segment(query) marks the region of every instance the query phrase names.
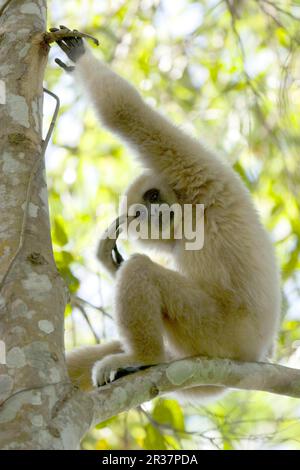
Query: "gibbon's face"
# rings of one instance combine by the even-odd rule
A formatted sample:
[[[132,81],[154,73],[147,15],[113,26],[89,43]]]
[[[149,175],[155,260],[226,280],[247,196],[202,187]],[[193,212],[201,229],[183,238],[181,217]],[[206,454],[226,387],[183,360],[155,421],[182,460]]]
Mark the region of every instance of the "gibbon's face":
[[[158,242],[168,245],[169,244],[173,245],[175,239],[174,236],[176,228],[181,218],[176,209],[177,198],[174,192],[162,178],[151,171],[149,170],[144,172],[130,185],[123,198],[120,209],[120,214],[127,214],[129,222],[128,231],[129,238],[137,240],[143,243],[151,243],[152,245]]]

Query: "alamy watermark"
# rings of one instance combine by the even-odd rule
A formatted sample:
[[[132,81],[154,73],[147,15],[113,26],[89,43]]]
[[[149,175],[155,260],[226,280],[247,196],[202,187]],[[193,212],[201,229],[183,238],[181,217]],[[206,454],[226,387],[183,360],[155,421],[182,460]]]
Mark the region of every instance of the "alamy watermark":
[[[135,204],[128,206],[126,195],[121,198],[119,214],[121,214],[104,234],[103,238],[117,239],[115,238],[137,240],[183,240],[185,250],[199,250],[203,248],[204,242],[204,204],[180,204],[176,203],[169,205],[165,203],[159,204]]]

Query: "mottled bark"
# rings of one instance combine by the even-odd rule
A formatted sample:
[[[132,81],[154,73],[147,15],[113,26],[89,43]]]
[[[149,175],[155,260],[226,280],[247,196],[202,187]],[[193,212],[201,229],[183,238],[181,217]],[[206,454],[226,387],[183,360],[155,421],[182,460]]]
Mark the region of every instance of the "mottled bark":
[[[70,389],[64,361],[63,316],[66,300],[66,290],[54,263],[51,245],[47,194],[44,167],[42,134],[43,78],[49,47],[42,41],[46,25],[46,0],[30,0],[24,1],[12,0],[6,7],[0,18],[0,79],[2,83],[2,103],[0,107],[0,303],[0,336],[6,347],[6,362],[0,369],[0,448],[28,448],[27,442],[32,441],[32,436],[36,434],[35,448],[45,447],[44,443],[51,437],[47,425],[56,404],[62,400]]]

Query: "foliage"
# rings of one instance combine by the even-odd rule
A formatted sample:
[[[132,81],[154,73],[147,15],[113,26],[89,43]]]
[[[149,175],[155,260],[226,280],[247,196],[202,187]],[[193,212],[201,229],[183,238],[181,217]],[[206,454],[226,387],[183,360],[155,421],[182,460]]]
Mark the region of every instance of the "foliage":
[[[95,51],[138,87],[149,102],[162,109],[179,125],[206,141],[229,159],[248,186],[275,244],[282,270],[283,286],[283,316],[277,359],[295,366],[299,363],[300,330],[299,297],[300,279],[299,270],[300,234],[299,203],[300,163],[299,150],[300,102],[299,79],[299,32],[300,2],[290,0],[204,0],[200,1],[182,0],[175,2],[168,0],[122,0],[97,2],[92,0],[51,0],[49,4],[49,26],[67,23],[70,27],[85,30],[100,40],[100,49]],[[47,155],[47,163],[53,240],[57,264],[70,289],[72,297],[66,320],[66,341],[68,347],[116,334],[109,316],[112,294],[111,283],[100,269],[94,255],[99,234],[112,219],[113,206],[117,204],[119,195],[139,169],[129,152],[113,137],[101,128],[80,89],[74,86],[72,78],[63,74],[54,63],[54,57],[61,53],[53,46],[46,79],[47,87],[58,94],[62,100],[59,122]],[[218,403],[204,407],[182,406],[172,399],[161,399],[113,419],[97,427],[82,443],[86,449],[128,448],[165,449],[190,448],[219,449],[258,448],[299,448],[299,429],[296,400],[256,393],[234,392]],[[45,127],[50,118],[53,103],[45,97]],[[130,254],[134,247],[123,246],[124,253]]]

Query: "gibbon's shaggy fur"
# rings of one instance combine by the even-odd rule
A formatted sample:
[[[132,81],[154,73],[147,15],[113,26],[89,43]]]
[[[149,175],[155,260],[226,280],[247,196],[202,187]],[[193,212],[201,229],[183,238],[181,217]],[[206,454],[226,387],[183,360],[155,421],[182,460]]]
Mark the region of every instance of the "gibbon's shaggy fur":
[[[232,168],[207,149],[204,145],[173,125],[170,121],[146,104],[134,87],[94,56],[87,49],[76,63],[75,74],[86,88],[103,124],[133,148],[147,170],[127,189],[129,203],[145,203],[144,195],[153,187],[159,191],[160,200],[169,204],[175,202],[205,205],[205,240],[203,250],[185,251],[185,240],[152,240],[151,242],[168,251],[175,262],[176,270],[168,269],[152,261],[147,255],[135,254],[118,268],[111,260],[112,241],[104,238],[100,243],[99,256],[103,263],[116,278],[115,319],[121,339],[104,345],[80,348],[69,353],[67,359],[71,379],[85,389],[108,382],[119,369],[144,364],[156,364],[170,359],[199,355],[215,358],[229,358],[245,361],[258,361],[266,359],[272,351],[278,328],[280,311],[280,278],[272,245],[266,232],[262,226],[247,189]],[[223,390],[217,387],[203,386],[184,391],[187,396],[204,397],[218,395]],[[66,38],[64,42],[70,49],[76,47]]]

